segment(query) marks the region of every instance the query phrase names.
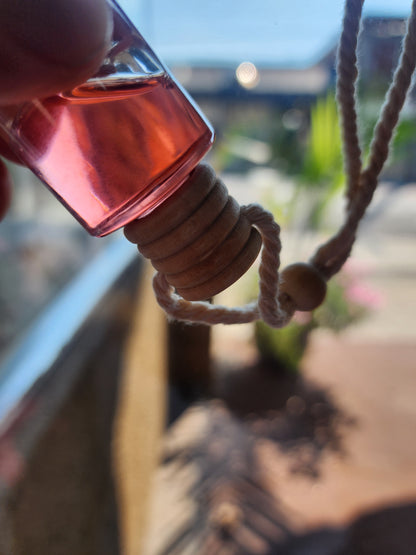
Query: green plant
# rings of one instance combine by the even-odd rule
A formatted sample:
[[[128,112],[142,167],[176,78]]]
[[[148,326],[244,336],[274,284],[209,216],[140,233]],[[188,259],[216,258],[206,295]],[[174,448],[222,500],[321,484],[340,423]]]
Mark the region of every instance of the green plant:
[[[318,229],[321,224],[323,214],[329,203],[340,190],[344,181],[342,147],[338,113],[334,94],[330,93],[325,97],[318,100],[311,110],[309,136],[307,142],[303,165],[297,178],[298,184],[298,189],[297,193],[308,194],[308,192],[316,192],[310,205],[307,226],[313,229]]]
[[[292,229],[302,239],[304,234],[298,232],[305,230],[321,231],[323,226],[323,217],[330,202],[341,189],[344,179],[341,136],[334,94],[329,94],[324,98],[319,99],[311,110],[309,135],[301,169],[295,178],[292,198],[287,206],[283,207],[276,202],[266,199],[266,204],[278,220]],[[276,368],[294,372],[298,370],[311,331],[318,327],[339,332],[366,316],[375,306],[374,300],[377,296],[362,284],[360,276],[347,268],[329,282],[326,299],[322,306],[312,313],[297,313],[291,323],[283,329],[273,329],[262,323],[255,324],[255,339],[261,357],[273,361]],[[299,221],[298,212],[303,213],[303,221]],[[285,214],[283,222],[280,217]]]
[[[298,372],[299,368],[299,364],[302,359],[308,340],[309,334],[315,326],[312,321],[306,324],[299,323],[295,321],[280,330],[272,329],[260,320],[255,326],[255,339],[257,347],[262,359],[272,364],[274,368],[280,371],[292,373]]]

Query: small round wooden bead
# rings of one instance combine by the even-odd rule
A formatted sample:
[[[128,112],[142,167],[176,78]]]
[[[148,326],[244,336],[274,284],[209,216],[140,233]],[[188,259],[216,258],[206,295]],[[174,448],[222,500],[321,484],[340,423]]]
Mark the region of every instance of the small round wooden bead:
[[[303,263],[296,263],[286,267],[280,274],[280,292],[288,295],[294,302],[298,311],[310,311],[315,309],[324,301],[326,293],[326,282],[316,268],[309,264]]]

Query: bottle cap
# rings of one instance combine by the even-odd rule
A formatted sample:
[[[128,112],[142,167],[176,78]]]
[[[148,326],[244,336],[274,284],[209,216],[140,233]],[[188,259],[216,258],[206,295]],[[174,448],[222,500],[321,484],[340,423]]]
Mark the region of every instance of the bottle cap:
[[[223,183],[219,180],[211,167],[205,164],[199,164],[179,189],[163,203],[149,214],[130,223],[125,230],[126,238],[137,244],[139,250],[145,257],[150,259],[154,267],[165,276],[168,283],[175,288],[178,294],[188,301],[206,300],[224,290],[240,278],[248,269],[258,256],[262,242],[260,234],[241,211],[238,203],[231,197]]]

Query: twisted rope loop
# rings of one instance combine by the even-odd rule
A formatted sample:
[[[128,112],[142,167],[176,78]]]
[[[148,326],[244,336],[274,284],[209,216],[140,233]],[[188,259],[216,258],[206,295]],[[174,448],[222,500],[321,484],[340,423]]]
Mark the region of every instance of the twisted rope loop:
[[[154,276],[153,285],[157,301],[167,314],[173,318],[195,323],[200,323],[212,325],[221,323],[226,325],[248,323],[261,319],[273,327],[282,327],[287,324],[294,312],[294,305],[287,297],[279,298],[278,289],[281,244],[280,237],[280,228],[274,220],[272,214],[256,204],[241,207],[241,211],[262,235],[263,244],[259,268],[259,296],[257,301],[238,308],[231,308],[219,305],[212,305],[207,302],[190,302],[177,295],[167,281],[165,276],[159,272]]]

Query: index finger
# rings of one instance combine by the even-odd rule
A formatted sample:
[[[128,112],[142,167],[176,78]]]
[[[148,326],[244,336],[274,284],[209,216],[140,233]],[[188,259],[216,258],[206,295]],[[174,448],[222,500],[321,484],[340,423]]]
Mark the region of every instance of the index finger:
[[[105,0],[18,0],[0,0],[0,35],[1,39],[0,72],[0,105],[14,104],[26,100],[45,97],[71,88],[87,79],[97,70],[108,48],[112,32],[112,20],[109,8]]]

